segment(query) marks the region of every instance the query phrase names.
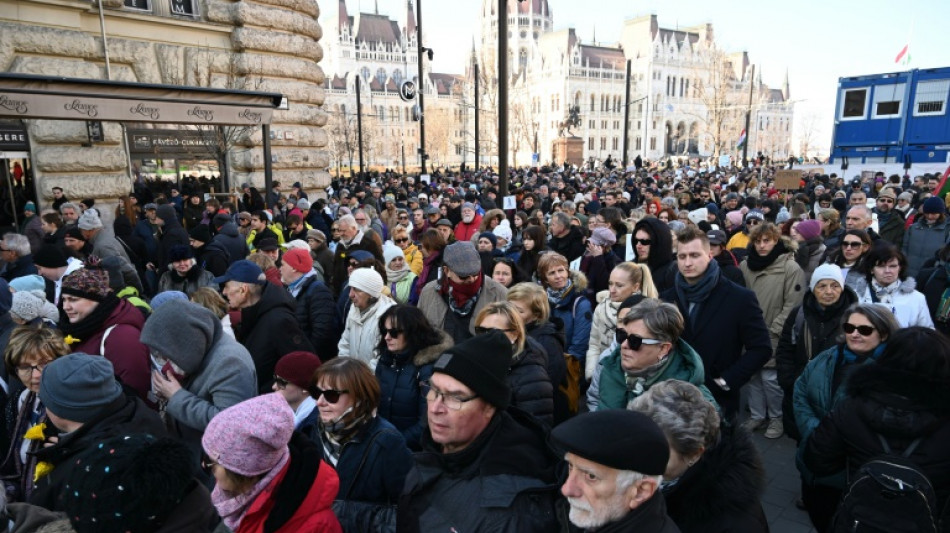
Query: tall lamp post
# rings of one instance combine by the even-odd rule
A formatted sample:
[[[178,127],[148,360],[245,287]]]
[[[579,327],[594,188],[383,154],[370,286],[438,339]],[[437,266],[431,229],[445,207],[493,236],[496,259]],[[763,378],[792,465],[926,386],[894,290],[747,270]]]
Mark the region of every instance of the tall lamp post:
[[[508,196],[508,52],[508,25],[507,8],[508,0],[498,0],[498,97],[499,101],[498,120],[498,158],[499,192],[502,197]]]
[[[425,130],[424,92],[423,52],[428,51],[431,60],[432,50],[422,47],[422,33],[421,0],[416,0],[417,15],[416,16],[417,58],[418,80],[419,119],[420,127],[420,145],[419,150],[421,165],[421,174],[426,174]]]

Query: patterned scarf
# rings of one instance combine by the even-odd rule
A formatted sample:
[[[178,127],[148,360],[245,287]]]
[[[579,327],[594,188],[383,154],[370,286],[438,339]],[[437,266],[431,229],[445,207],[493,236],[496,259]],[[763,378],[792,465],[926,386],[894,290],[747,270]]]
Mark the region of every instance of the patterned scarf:
[[[574,287],[573,280],[569,278],[566,286],[560,290],[556,290],[549,287],[546,290],[549,300],[554,308],[561,303],[570,293]]]
[[[879,302],[885,304],[889,304],[893,303],[893,297],[898,291],[901,285],[900,279],[887,286],[883,286],[878,283],[875,278],[871,280],[872,289]]]
[[[669,365],[672,359],[671,353],[656,363],[640,370],[628,371],[625,372],[625,379],[627,390],[637,397],[641,395],[645,392],[645,384],[649,381],[662,373]]]
[[[236,494],[221,489],[220,485],[216,485],[211,494],[212,502],[225,523],[231,530],[236,531],[248,508],[257,498],[273,481],[283,470],[290,458],[289,449],[285,448],[284,453],[275,466],[246,493]]]
[[[448,304],[453,313],[463,317],[470,315],[473,311],[478,299],[478,295],[483,283],[484,274],[479,274],[475,282],[468,284],[459,284],[452,281],[449,277],[444,278],[444,283],[440,292],[443,296],[447,297]]]

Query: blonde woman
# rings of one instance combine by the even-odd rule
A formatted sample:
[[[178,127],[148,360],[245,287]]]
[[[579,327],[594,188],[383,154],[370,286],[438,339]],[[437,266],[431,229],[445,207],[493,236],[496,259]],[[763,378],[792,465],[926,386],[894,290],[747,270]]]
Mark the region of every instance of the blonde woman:
[[[546,369],[547,357],[542,346],[532,339],[528,338],[523,321],[517,309],[512,303],[505,301],[492,303],[483,308],[476,318],[475,329],[477,335],[487,333],[491,330],[500,330],[508,337],[512,344],[513,357],[509,369],[509,385],[512,392],[511,404],[543,421],[549,425],[553,423],[554,406],[553,399],[553,386]]]
[[[585,365],[585,376],[588,381],[592,379],[595,369],[602,355],[611,347],[617,327],[617,312],[621,303],[629,297],[638,294],[646,298],[659,298],[658,292],[653,283],[652,277],[648,265],[629,262],[619,263],[611,272],[608,283],[608,289],[600,292],[596,295],[598,304],[594,311]]]

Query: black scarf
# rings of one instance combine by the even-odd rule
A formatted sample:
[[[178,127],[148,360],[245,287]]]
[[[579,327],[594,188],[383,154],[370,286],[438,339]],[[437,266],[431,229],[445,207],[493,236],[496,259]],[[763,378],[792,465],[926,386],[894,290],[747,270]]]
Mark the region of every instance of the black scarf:
[[[674,284],[678,299],[688,311],[691,325],[695,325],[695,320],[698,315],[701,306],[719,283],[721,272],[717,261],[711,260],[702,278],[697,283],[690,285],[680,272],[677,272]]]
[[[768,267],[781,255],[788,252],[788,251],[781,239],[775,246],[770,253],[765,256],[759,255],[754,248],[754,244],[749,244],[749,252],[747,260],[747,264],[750,270],[757,272],[763,270]]]
[[[59,306],[61,319],[59,323],[60,330],[66,335],[76,338],[81,343],[86,341],[102,328],[106,320],[119,304],[121,300],[114,293],[110,293],[102,302],[101,300],[98,305],[91,313],[77,323],[71,323],[62,308],[62,301]]]

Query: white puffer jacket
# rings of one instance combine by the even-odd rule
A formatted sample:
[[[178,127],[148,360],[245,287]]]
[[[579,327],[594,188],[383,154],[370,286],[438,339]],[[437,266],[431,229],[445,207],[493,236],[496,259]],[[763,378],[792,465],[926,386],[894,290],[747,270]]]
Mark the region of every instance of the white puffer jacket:
[[[588,348],[585,361],[585,376],[587,380],[591,380],[601,355],[613,342],[617,325],[617,316],[620,302],[612,302],[609,298],[609,291],[604,290],[595,295],[598,303],[594,310]]]
[[[396,303],[386,295],[381,295],[377,302],[364,312],[360,311],[355,305],[351,305],[346,320],[345,328],[338,344],[339,356],[345,356],[357,358],[365,362],[375,371],[375,366],[378,355],[376,350],[380,339],[379,326],[379,319],[387,309]]]

